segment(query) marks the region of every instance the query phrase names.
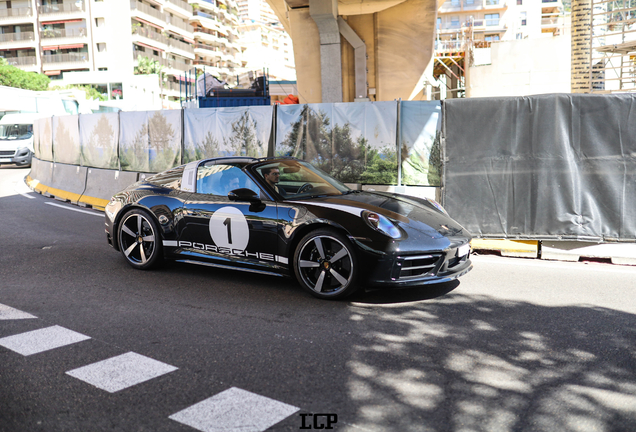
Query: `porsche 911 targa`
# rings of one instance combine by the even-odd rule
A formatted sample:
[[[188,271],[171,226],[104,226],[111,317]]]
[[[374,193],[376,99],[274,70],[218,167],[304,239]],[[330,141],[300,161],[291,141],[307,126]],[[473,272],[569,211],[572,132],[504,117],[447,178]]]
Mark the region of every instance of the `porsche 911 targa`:
[[[412,287],[454,280],[471,270],[470,245],[471,235],[448,215],[436,201],[392,193],[353,190],[306,162],[292,158],[264,158],[232,157],[200,160],[154,175],[132,185],[113,196],[105,209],[106,234],[110,245],[121,252],[128,263],[136,269],[148,269],[157,265],[162,259],[272,275],[296,277],[300,285],[316,297],[330,299],[346,297],[359,288],[396,287]]]

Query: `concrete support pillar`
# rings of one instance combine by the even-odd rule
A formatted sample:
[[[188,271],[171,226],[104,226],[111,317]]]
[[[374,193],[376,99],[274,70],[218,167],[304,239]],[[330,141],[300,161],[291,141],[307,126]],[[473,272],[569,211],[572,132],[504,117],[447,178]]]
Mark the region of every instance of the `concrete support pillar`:
[[[572,0],[571,6],[572,10],[571,17],[572,22],[571,33],[571,93],[589,93],[591,86],[590,80],[591,60],[591,41],[592,33],[591,18],[592,4],[591,0]]]
[[[350,43],[354,50],[355,92],[355,101],[367,101],[367,56],[365,43],[346,22],[342,17],[338,17],[338,24],[340,32],[345,39]]]
[[[337,0],[309,0],[309,12],[311,17],[317,25],[320,39],[320,63],[321,67],[322,103],[334,103],[343,102],[341,50],[340,33],[337,20],[338,12],[338,4]]]

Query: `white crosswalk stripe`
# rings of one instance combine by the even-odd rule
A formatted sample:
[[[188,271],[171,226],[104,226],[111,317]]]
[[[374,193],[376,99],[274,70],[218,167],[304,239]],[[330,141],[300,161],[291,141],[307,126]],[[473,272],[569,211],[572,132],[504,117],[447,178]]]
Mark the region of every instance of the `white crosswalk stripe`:
[[[203,432],[261,432],[276,424],[298,411],[299,408],[262,396],[237,388],[233,387],[170,416],[172,420],[185,424]]]
[[[90,337],[67,329],[59,326],[54,326],[2,338],[0,340],[0,345],[25,356],[31,355],[90,339]]]
[[[67,374],[108,392],[113,393],[179,369],[175,367],[144,356],[133,352],[130,352],[125,354],[85,366],[66,372]]]
[[[0,320],[9,320],[28,319],[37,318],[37,317],[22,311],[13,308],[6,305],[0,304]]]

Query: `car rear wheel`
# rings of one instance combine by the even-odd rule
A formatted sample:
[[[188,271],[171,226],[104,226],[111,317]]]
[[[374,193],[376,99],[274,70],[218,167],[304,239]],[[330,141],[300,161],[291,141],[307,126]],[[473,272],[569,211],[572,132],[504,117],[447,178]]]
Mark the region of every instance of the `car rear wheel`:
[[[336,299],[346,297],[356,291],[357,261],[351,242],[344,236],[334,230],[328,229],[320,229],[308,233],[299,243],[294,255],[294,268],[299,284],[316,297],[326,299]]]
[[[119,247],[123,255],[131,266],[138,269],[148,269],[156,265],[161,259],[161,238],[157,224],[151,215],[146,211],[139,209],[132,209],[123,216],[118,232]]]

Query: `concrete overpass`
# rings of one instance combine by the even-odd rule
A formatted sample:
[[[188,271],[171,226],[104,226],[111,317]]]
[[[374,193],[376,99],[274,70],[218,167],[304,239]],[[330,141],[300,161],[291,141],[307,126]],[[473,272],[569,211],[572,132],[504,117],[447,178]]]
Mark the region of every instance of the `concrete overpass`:
[[[416,96],[421,90],[425,70],[434,57],[434,42],[438,0],[266,0],[270,5],[293,40],[300,103],[315,103],[352,102],[356,100],[388,101],[400,98],[404,100]]]

